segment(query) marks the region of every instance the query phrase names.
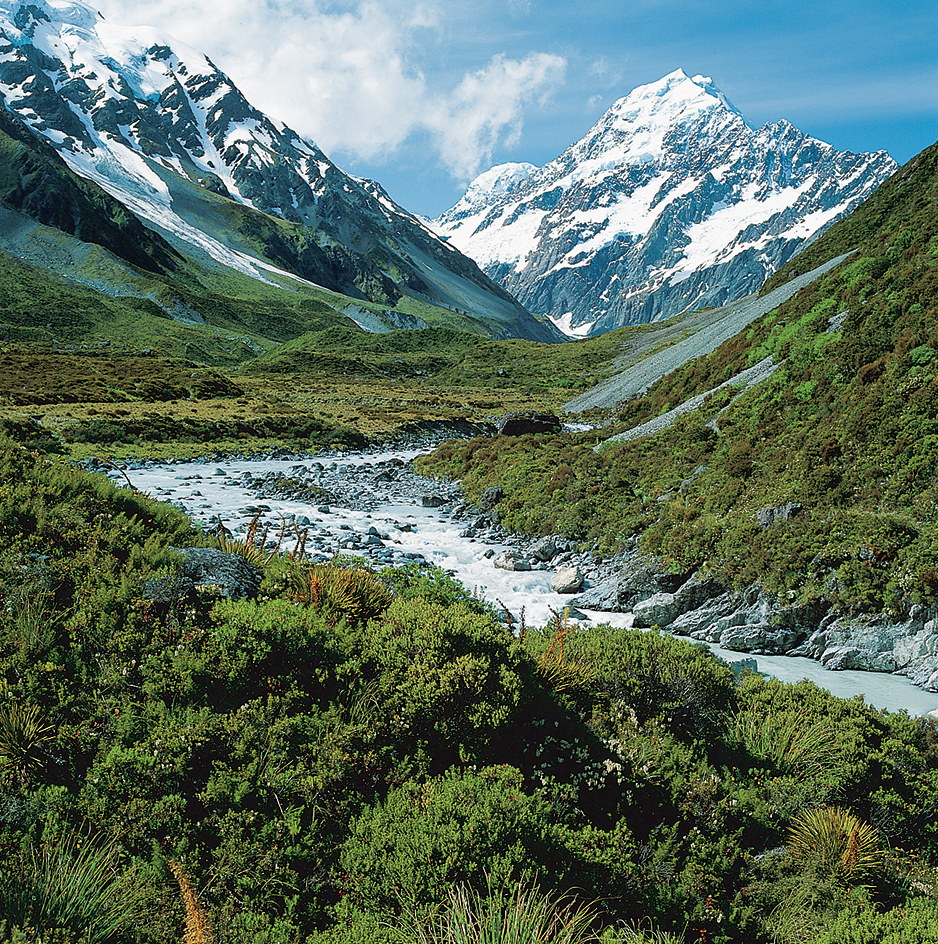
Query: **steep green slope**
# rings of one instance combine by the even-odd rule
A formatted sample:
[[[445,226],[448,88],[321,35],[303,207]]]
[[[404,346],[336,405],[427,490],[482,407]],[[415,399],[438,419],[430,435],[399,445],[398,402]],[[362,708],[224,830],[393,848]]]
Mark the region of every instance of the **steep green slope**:
[[[561,530],[610,552],[632,534],[641,534],[643,547],[667,558],[679,570],[703,566],[736,585],[760,581],[790,601],[823,597],[848,606],[875,608],[886,604],[901,612],[938,594],[938,486],[938,144],[912,160],[859,209],[781,271],[772,285],[850,249],[854,253],[843,263],[709,355],[689,362],[651,387],[646,396],[624,405],[613,430],[567,437],[476,441],[444,447],[423,468],[463,478],[471,496],[496,483],[504,487],[503,518],[509,525],[529,532]],[[628,429],[726,381],[770,355],[779,366],[768,379],[741,396],[726,388],[657,436],[612,444],[597,454],[592,447],[611,432]],[[768,530],[757,525],[755,511],[789,502],[802,505],[801,514]]]
[[[58,154],[5,108],[0,107],[0,204],[83,241],[100,245],[128,263],[154,273],[175,271],[182,261],[179,255],[160,237],[149,230],[132,214],[100,188],[72,173]]]
[[[261,351],[312,330],[350,325],[343,312],[351,305],[381,320],[389,307],[426,323],[447,324],[482,335],[489,329],[482,321],[403,294],[376,268],[335,247],[318,245],[314,231],[247,207],[174,177],[174,208],[231,249],[284,267],[301,278],[273,271],[262,281],[194,252],[191,246],[160,236],[99,187],[75,175],[56,152],[14,116],[0,108],[0,340],[54,342],[64,346],[108,346],[125,354],[148,349],[218,365],[233,365]]]

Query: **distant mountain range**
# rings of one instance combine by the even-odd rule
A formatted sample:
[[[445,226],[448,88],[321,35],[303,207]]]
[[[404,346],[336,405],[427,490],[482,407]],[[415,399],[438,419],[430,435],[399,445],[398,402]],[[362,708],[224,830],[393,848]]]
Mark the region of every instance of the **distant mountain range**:
[[[710,79],[677,71],[618,100],[583,138],[541,169],[529,164],[501,164],[478,177],[458,204],[430,224],[531,310],[546,314],[569,335],[595,335],[620,326],[667,318],[682,311],[722,304],[754,291],[801,248],[868,197],[898,166],[884,150],[867,155],[842,152],[801,132],[783,119],[754,131]]]
[[[101,230],[114,230],[115,212],[100,197],[93,198],[109,224],[79,225],[60,173],[52,173],[53,152],[43,151],[46,173],[39,179],[13,167],[24,147],[36,151],[30,132],[42,138],[76,175],[95,184],[142,221],[154,236],[125,238],[118,254],[138,268],[166,273],[179,253],[207,269],[222,270],[285,287],[300,280],[394,311],[406,298],[453,313],[452,323],[496,337],[561,338],[553,326],[535,318],[464,255],[431,232],[423,222],[397,205],[377,183],[345,175],[312,143],[252,107],[235,85],[205,57],[153,28],[128,29],[109,23],[82,0],[0,1],[0,109],[4,114],[5,152],[10,161],[1,205],[48,226],[57,226],[81,241],[107,245]],[[15,218],[0,219],[0,247],[16,254],[22,228]],[[422,324],[400,314],[384,318],[359,318],[374,328]]]

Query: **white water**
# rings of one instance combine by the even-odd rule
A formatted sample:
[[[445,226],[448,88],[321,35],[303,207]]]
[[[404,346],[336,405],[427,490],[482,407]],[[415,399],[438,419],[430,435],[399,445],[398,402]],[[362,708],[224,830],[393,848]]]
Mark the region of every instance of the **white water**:
[[[246,471],[256,475],[272,471],[288,472],[300,459],[244,461],[215,464],[186,462],[129,472],[133,485],[157,498],[177,503],[198,523],[208,527],[218,515],[235,534],[244,530],[254,514],[243,509],[263,503],[271,509],[263,517],[276,535],[283,516],[306,515],[316,526],[336,533],[343,524],[362,534],[372,526],[392,536],[384,543],[403,552],[423,555],[427,560],[452,573],[468,588],[507,608],[519,620],[523,611],[528,626],[542,626],[566,606],[570,598],[550,591],[550,571],[511,572],[497,569],[482,555],[490,546],[497,554],[504,546],[488,545],[458,535],[466,523],[449,521],[435,510],[413,505],[387,505],[371,514],[332,507],[327,515],[308,503],[270,498],[259,500],[232,480]],[[852,671],[831,672],[813,660],[780,656],[751,656],[711,645],[710,649],[730,662],[754,658],[760,671],[789,682],[807,679],[840,697],[863,695],[867,704],[892,711],[906,710],[914,716],[938,711],[938,694],[923,691],[897,675]],[[408,461],[419,453],[412,450],[376,455],[353,455],[333,460],[341,465],[376,462],[396,457]],[[591,621],[630,626],[632,615],[588,612]],[[395,523],[411,524],[413,532],[396,531]]]

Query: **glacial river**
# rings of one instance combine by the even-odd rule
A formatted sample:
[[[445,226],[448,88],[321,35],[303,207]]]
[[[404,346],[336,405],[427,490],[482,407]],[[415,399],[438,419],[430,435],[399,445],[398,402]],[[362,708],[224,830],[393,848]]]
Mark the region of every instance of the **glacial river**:
[[[494,568],[484,551],[491,549],[497,554],[505,546],[484,544],[459,534],[466,528],[465,522],[455,522],[433,509],[410,503],[384,504],[369,513],[330,506],[328,510],[303,502],[269,498],[259,500],[237,480],[246,472],[256,476],[272,471],[288,473],[301,459],[282,460],[237,460],[219,465],[200,462],[187,462],[136,469],[128,473],[134,486],[161,500],[171,501],[184,509],[195,521],[208,527],[218,515],[236,535],[244,530],[259,505],[265,506],[264,519],[276,534],[284,517],[305,516],[320,535],[365,534],[371,527],[384,536],[385,543],[396,555],[419,556],[453,573],[467,587],[508,608],[518,618],[523,610],[527,625],[543,625],[552,618],[552,611],[562,611],[570,598],[551,592],[549,571],[511,572]],[[711,646],[712,650],[730,662],[754,658],[760,671],[791,683],[805,678],[841,697],[863,695],[867,704],[892,711],[907,710],[911,715],[938,714],[938,694],[926,692],[896,675],[855,671],[830,672],[813,660],[780,656],[752,656]],[[344,465],[398,458],[408,461],[419,453],[413,450],[374,455],[352,455],[320,461]],[[586,613],[592,621],[630,626],[631,614]]]

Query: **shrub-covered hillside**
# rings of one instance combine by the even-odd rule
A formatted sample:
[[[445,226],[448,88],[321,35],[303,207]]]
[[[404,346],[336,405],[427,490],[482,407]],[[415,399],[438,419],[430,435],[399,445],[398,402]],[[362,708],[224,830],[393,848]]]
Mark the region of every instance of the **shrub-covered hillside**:
[[[374,573],[349,560],[318,567],[231,541],[224,546],[264,571],[258,598],[232,600],[183,580],[177,548],[211,542],[173,509],[5,441],[0,460],[0,938],[21,942],[282,942],[322,944],[467,940],[454,929],[473,912],[481,922],[557,920],[569,935],[505,940],[738,942],[891,940],[936,941],[938,738],[933,724],[839,700],[805,683],[796,686],[735,674],[707,652],[666,636],[605,628],[573,632],[564,622],[511,634],[485,604],[437,570],[407,569]]]
[[[424,471],[461,478],[472,497],[494,483],[503,487],[502,519],[508,526],[533,533],[559,531],[611,553],[632,534],[641,534],[644,549],[667,558],[678,571],[704,566],[735,586],[760,582],[793,602],[824,598],[847,607],[908,609],[915,602],[932,602],[938,590],[938,542],[935,531],[938,424],[938,144],[912,160],[863,205],[777,274],[773,285],[850,249],[847,260],[709,355],[690,362],[653,385],[645,396],[620,405],[616,426],[587,434],[535,438],[478,440],[446,446],[422,466]],[[635,426],[721,384],[771,355],[777,370],[745,394],[725,387],[659,435],[593,448],[602,438]],[[756,524],[755,511],[792,502],[803,511],[785,524],[765,529]]]

